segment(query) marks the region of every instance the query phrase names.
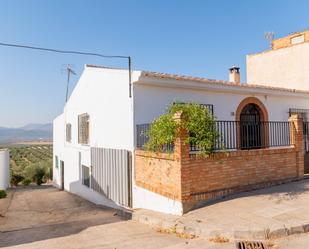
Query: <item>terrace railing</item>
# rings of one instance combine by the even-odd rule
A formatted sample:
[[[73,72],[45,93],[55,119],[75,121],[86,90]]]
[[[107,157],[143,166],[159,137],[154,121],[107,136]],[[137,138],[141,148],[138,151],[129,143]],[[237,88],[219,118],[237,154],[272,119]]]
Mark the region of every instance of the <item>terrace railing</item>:
[[[304,145],[304,149],[305,153],[308,153],[309,151],[309,122],[303,122],[303,135]]]
[[[215,121],[214,128],[217,132],[218,136],[213,143],[215,151],[226,150],[249,149],[258,149],[272,147],[280,147],[292,145],[290,134],[291,124],[290,122],[279,121],[257,122],[228,121]],[[151,124],[142,124],[137,126],[136,132],[137,138],[136,143],[138,148],[142,149],[149,139],[148,134]],[[190,151],[199,151],[200,149],[195,144],[190,144]],[[171,144],[165,146],[164,150],[173,151],[173,145]],[[309,123],[308,128],[309,130]]]

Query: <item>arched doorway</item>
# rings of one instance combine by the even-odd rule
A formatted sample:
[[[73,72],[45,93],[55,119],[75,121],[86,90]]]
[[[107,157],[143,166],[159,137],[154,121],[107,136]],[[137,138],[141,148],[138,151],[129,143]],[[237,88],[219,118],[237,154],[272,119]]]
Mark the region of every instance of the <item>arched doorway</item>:
[[[263,129],[261,121],[261,115],[257,105],[250,103],[245,106],[242,110],[240,114],[240,137],[241,149],[255,149],[260,148],[262,147]]]
[[[243,149],[255,149],[267,147],[268,143],[267,134],[267,128],[268,114],[266,109],[262,102],[258,98],[250,97],[243,100],[239,105],[236,114],[236,119],[239,123],[238,128],[238,148]]]

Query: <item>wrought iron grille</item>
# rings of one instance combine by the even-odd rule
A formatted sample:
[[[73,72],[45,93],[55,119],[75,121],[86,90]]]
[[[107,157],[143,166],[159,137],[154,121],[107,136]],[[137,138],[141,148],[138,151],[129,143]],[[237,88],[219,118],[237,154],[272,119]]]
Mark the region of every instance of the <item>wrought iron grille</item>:
[[[78,116],[78,143],[81,144],[88,144],[89,142],[89,115],[86,113],[85,113]]]
[[[304,146],[304,150],[307,154],[309,151],[309,122],[303,122],[303,134]]]
[[[69,123],[67,124],[66,125],[66,140],[67,142],[71,142],[71,137],[72,139],[71,134],[71,124]]]
[[[279,121],[257,122],[228,121],[227,121],[215,121],[214,128],[218,133],[218,138],[213,142],[214,150],[218,151],[223,150],[248,149],[257,149],[271,147],[280,147],[292,145],[290,134],[291,124],[290,122]],[[144,148],[145,143],[149,140],[148,133],[151,124],[144,124],[140,125],[137,125],[137,148]],[[198,151],[201,149],[194,144],[190,144],[190,151]],[[308,123],[308,133],[309,131],[309,121]]]
[[[214,108],[213,104],[198,104],[202,107],[207,108],[209,113],[213,116],[214,114]],[[175,103],[180,104],[187,104],[184,102],[176,102],[173,104],[177,104]]]
[[[302,118],[305,121],[309,121],[309,109],[304,109],[294,108],[290,108],[289,111],[289,116],[291,116],[293,114],[299,114]]]

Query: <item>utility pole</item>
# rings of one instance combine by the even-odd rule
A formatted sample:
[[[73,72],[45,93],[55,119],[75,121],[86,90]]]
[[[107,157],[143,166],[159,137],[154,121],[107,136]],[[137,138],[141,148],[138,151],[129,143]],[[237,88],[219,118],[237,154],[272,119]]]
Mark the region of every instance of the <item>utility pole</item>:
[[[70,76],[71,74],[75,75],[77,74],[73,71],[72,66],[71,64],[68,64],[66,68],[67,72],[67,83],[66,94],[66,98],[65,102],[67,102],[68,98],[69,85],[70,81]]]

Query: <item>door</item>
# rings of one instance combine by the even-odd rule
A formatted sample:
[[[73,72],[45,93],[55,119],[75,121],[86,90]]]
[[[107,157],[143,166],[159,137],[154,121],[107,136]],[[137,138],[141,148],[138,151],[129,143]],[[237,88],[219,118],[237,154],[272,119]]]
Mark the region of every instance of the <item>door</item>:
[[[61,175],[61,182],[60,186],[61,190],[64,190],[64,161],[60,161]]]
[[[132,156],[130,151],[118,149],[100,148],[91,148],[91,165],[92,167],[90,184],[92,189],[96,191],[120,205],[128,207],[132,207],[132,181],[131,183],[132,175]]]
[[[255,104],[247,104],[243,109],[240,115],[240,131],[241,145],[241,149],[252,149],[261,148],[262,146],[262,132],[263,132],[262,128],[262,124],[259,111]]]
[[[303,122],[303,131],[304,149],[304,172],[305,174],[309,174],[309,122]]]

